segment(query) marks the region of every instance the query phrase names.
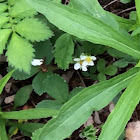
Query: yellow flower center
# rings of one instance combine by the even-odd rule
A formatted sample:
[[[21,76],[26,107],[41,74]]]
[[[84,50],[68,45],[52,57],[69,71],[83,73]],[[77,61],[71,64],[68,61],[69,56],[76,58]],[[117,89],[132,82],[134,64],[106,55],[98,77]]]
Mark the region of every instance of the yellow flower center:
[[[91,57],[87,57],[85,60],[89,63],[92,61]]]

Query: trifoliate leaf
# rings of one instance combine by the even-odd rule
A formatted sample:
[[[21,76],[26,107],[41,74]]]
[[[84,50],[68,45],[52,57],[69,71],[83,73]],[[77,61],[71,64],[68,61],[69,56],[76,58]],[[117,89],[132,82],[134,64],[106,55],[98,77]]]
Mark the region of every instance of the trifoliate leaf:
[[[15,96],[14,101],[14,105],[15,107],[24,105],[28,100],[32,91],[33,90],[31,85],[26,85],[28,86],[25,86],[19,89]]]
[[[36,105],[36,108],[44,108],[55,109],[59,110],[63,104],[56,100],[44,100],[40,102]]]
[[[45,41],[36,43],[34,47],[35,51],[35,57],[39,59],[45,58],[45,64],[50,64],[54,57],[53,51],[53,47],[50,41],[51,40],[47,40]]]
[[[65,70],[66,69],[68,68],[70,62],[71,64],[72,60],[72,56],[74,52],[74,44],[72,39],[70,35],[66,33],[67,34],[64,34],[58,38],[56,42],[54,48],[55,46],[55,53],[54,55],[55,59],[55,63],[57,63],[58,67],[59,67]]]
[[[49,76],[53,73],[52,72],[48,72],[44,73],[40,72],[40,74],[39,72],[33,80],[32,86],[36,93],[40,95],[41,95],[45,92],[45,88],[46,84],[45,81],[48,77]]]
[[[14,67],[20,71],[23,71],[27,73],[30,73],[31,65],[31,60],[33,59],[34,55],[34,50],[31,44],[27,42],[27,41],[23,39],[15,33],[13,33],[12,37],[8,46],[8,49],[6,55],[10,65],[13,67]]]
[[[5,49],[5,44],[6,44],[8,39],[11,32],[11,29],[3,29],[1,30],[0,31],[0,54],[2,54],[4,49]]]
[[[12,75],[12,77],[16,80],[24,80],[29,78],[36,74],[38,71],[39,73],[39,68],[37,67],[31,66],[31,69],[30,74],[28,74],[24,72],[20,72],[19,70],[15,70],[15,71]],[[7,69],[8,73],[9,72],[15,68],[9,67]]]
[[[9,21],[9,17],[6,17],[8,16],[4,14],[0,14],[0,28],[2,28],[4,24],[8,22]]]
[[[103,72],[107,75],[113,76],[114,75],[117,73],[117,68],[113,65],[109,65],[109,66],[105,68]]]
[[[0,4],[0,13],[2,13],[7,10],[8,6],[8,5],[1,3]]]
[[[106,78],[105,74],[101,73],[100,72],[97,76],[97,78],[99,81],[100,82],[107,80],[106,79]]]
[[[100,72],[104,71],[102,70],[105,69],[106,61],[104,59],[100,59],[97,63],[97,70]]]
[[[26,1],[27,0],[17,0],[15,4],[11,10],[10,13],[11,16],[14,17],[22,18],[27,17],[32,17],[37,14],[36,10],[29,5]]]
[[[58,75],[52,75],[50,76],[45,80],[44,81],[45,90],[50,96],[63,103],[65,103],[68,99],[68,86],[66,82],[65,82],[63,78]]]
[[[32,42],[36,41],[40,42],[38,41],[44,41],[44,40],[49,38],[53,35],[51,30],[48,28],[50,27],[48,27],[36,18],[26,18],[24,19],[20,22],[19,23],[15,28],[16,32],[20,34],[21,36],[26,38],[27,40],[31,40]]]

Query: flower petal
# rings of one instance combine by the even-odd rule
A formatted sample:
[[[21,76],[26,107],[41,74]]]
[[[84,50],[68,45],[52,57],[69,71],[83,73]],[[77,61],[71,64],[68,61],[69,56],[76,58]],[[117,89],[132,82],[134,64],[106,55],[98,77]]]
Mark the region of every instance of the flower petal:
[[[80,63],[76,63],[75,65],[74,63],[74,69],[76,70],[80,69],[81,66]]]
[[[94,62],[92,61],[89,63],[87,64],[90,66],[94,66]]]
[[[35,66],[41,66],[39,65],[43,64],[43,59],[33,59],[31,62],[32,65]]]
[[[93,60],[94,60],[98,59],[94,56],[91,56],[92,61]]]
[[[82,71],[87,71],[87,67],[86,66],[82,66]]]
[[[83,55],[80,55],[80,59],[83,60],[85,60],[87,56]]]
[[[87,66],[88,64],[87,60],[86,62],[85,60],[82,64],[82,66]]]
[[[75,58],[72,60],[76,61],[80,61],[80,59],[79,58]]]

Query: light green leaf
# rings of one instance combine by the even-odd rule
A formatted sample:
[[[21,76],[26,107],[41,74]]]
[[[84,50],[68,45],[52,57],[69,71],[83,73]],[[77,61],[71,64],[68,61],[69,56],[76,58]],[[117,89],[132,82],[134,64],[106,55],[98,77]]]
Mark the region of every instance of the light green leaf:
[[[117,29],[119,28],[119,26],[115,19],[104,10],[103,9],[100,5],[98,1],[96,0],[71,0],[70,3],[72,3],[73,7],[74,8],[78,10],[82,11],[89,14],[105,23],[114,28]]]
[[[4,49],[5,49],[5,44],[6,44],[10,34],[11,34],[12,30],[10,29],[4,29],[0,30],[0,54],[2,54]]]
[[[65,103],[68,99],[68,86],[66,82],[65,80],[64,82],[64,79],[58,75],[52,75],[50,76],[45,80],[44,81],[45,90],[50,96],[63,103]]]
[[[70,62],[71,64],[72,60],[72,55],[74,52],[74,44],[72,39],[70,35],[68,34],[64,34],[60,36],[57,40],[54,46],[55,47],[55,51],[54,55],[56,64],[57,62],[58,67],[59,67],[65,70],[66,69],[68,68]]]
[[[15,71],[12,75],[12,77],[16,80],[24,80],[29,78],[36,74],[38,71],[39,73],[39,68],[37,67],[31,66],[30,74],[28,74],[24,72],[18,71],[20,70],[15,70]],[[8,67],[7,70],[8,72],[12,70],[13,68],[12,67]]]
[[[53,35],[52,32],[47,25],[43,23],[36,18],[26,18],[24,19],[15,26],[15,31],[21,35],[21,36],[27,38],[25,39],[29,40],[33,42],[36,41],[40,42],[38,41],[44,41],[44,40],[49,38]]]
[[[35,108],[36,109],[31,109],[18,111],[4,112],[3,113],[1,116],[2,118],[7,119],[18,119],[16,120],[21,119],[34,119],[45,118],[55,116],[57,116],[59,112],[58,110],[51,109]]]
[[[140,25],[136,27],[134,31],[133,31],[131,35],[134,36],[140,34]]]
[[[0,133],[1,131],[0,136],[0,140],[9,140],[7,134],[6,130],[5,121],[4,119],[0,119]]]
[[[140,99],[140,85],[139,87],[140,79],[140,71],[131,83],[127,88],[121,97],[111,114],[109,116],[103,127],[103,129],[100,136],[99,135],[99,140],[117,140],[123,131],[133,112],[137,104],[139,103]],[[117,124],[119,125],[116,125]]]
[[[34,133],[32,140],[47,140],[45,139],[54,140],[61,140],[71,135],[72,132],[78,128],[84,123],[86,122],[86,121],[94,110],[99,110],[104,107],[111,102],[113,98],[123,89],[128,86],[132,80],[137,74],[139,70],[134,68],[125,73],[104,82],[98,83],[100,84],[93,85],[83,90],[78,94],[72,98],[66,103],[63,106],[60,110],[60,112],[57,118],[50,121],[41,129],[40,129]],[[59,133],[62,132],[64,133]]]
[[[136,58],[140,59],[140,50],[138,44],[135,44],[132,40],[131,36],[130,35],[126,33],[124,34],[118,30],[117,30],[113,28],[107,24],[104,23],[100,20],[96,18],[84,13],[70,8],[61,4],[53,3],[54,2],[45,1],[29,0],[28,2],[34,6],[37,10],[39,12],[46,16],[47,19],[56,26],[60,29],[68,33],[78,37],[78,38],[86,40],[94,43],[106,45],[114,48],[130,55],[131,55]],[[64,22],[65,20],[65,24],[61,24]]]
[[[33,80],[32,85],[33,88],[38,95],[42,95],[45,91],[47,85],[46,84],[46,80],[48,77],[48,76],[52,75],[52,72],[47,72],[45,73],[41,72],[37,74]]]
[[[36,108],[46,108],[59,110],[62,106],[63,104],[60,102],[56,100],[44,100],[40,102],[36,105]]]
[[[69,95],[69,99],[70,99],[74,96],[76,95],[84,89],[84,87],[77,87],[75,88],[71,91]]]
[[[34,53],[34,50],[32,46],[32,45],[22,38],[15,33],[13,33],[12,38],[10,41],[10,42],[7,49],[8,49],[6,53],[7,59],[9,63],[12,67],[14,67],[20,71],[23,71],[27,73],[30,73],[31,66],[31,62],[34,56],[33,51]]]
[[[139,22],[140,25],[140,0],[135,0],[136,9]]]
[[[10,72],[4,77],[0,80],[0,95],[2,92],[4,87],[8,81],[11,77],[12,73],[13,75],[14,70],[13,70]]]
[[[11,8],[10,15],[13,17],[23,18],[26,17],[32,17],[37,14],[36,10],[29,5],[26,1],[27,0],[17,0],[13,7]]]
[[[25,86],[19,89],[17,93],[15,94],[14,101],[14,108],[16,108],[16,107],[24,105],[28,100],[30,97],[31,92],[32,94],[32,90],[33,90],[31,85],[26,85],[28,86]]]
[[[9,3],[12,7],[16,2],[16,0],[8,0],[8,5]]]
[[[4,4],[5,3],[0,3],[0,13],[2,13],[8,9],[8,5]]]
[[[4,14],[0,14],[0,28],[4,27],[2,26],[4,25],[9,21],[9,17],[6,17],[8,16]]]

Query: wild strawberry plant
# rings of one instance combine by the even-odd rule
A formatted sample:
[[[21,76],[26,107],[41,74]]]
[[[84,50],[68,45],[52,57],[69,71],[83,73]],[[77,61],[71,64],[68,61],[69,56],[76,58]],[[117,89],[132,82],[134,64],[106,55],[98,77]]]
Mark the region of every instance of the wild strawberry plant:
[[[5,130],[5,125],[11,126],[13,130],[11,134],[18,129],[23,130],[31,134],[32,132],[32,140],[61,140],[67,138],[87,120],[93,111],[97,111],[108,105],[122,90],[125,90],[116,105],[114,110],[109,116],[103,127],[100,135],[97,139],[102,140],[117,140],[123,131],[133,112],[140,99],[140,88],[139,90],[140,76],[139,68],[140,50],[139,38],[140,30],[140,14],[139,9],[140,5],[139,0],[135,0],[136,6],[136,11],[130,14],[130,19],[125,19],[103,10],[97,0],[71,0],[68,5],[63,5],[60,0],[0,0],[0,53],[6,52],[7,59],[9,66],[6,70],[11,71],[14,67],[15,70],[12,76],[14,79],[23,80],[33,77],[32,85],[28,85],[19,89],[15,96],[13,111],[17,107],[25,104],[28,100],[33,89],[39,96],[46,92],[55,100],[45,100],[37,104],[36,108],[22,111],[0,112],[1,124],[0,129],[5,132],[0,135],[1,139],[3,137],[7,138]],[[85,88],[78,87],[70,91],[66,82],[62,77],[55,73],[55,70],[60,69],[64,70],[71,69],[71,64],[73,65],[72,69],[82,71],[83,76],[99,81],[99,83]],[[14,123],[10,121],[6,124],[5,120],[12,119],[33,119],[45,117],[53,117],[46,125],[27,123],[25,127],[24,124]],[[110,64],[107,64],[105,58],[101,58],[100,55],[106,53],[115,58],[116,61]],[[135,67],[122,74],[115,76],[120,68],[128,67],[128,64],[136,65]],[[85,137],[89,138],[90,131],[82,133]],[[26,91],[25,96],[23,96],[23,91]],[[53,59],[57,65],[57,66],[53,64]],[[96,138],[95,133],[92,137]],[[24,99],[22,101],[18,100],[22,98]],[[121,1],[127,3],[128,1]],[[29,130],[28,127],[33,128]]]

